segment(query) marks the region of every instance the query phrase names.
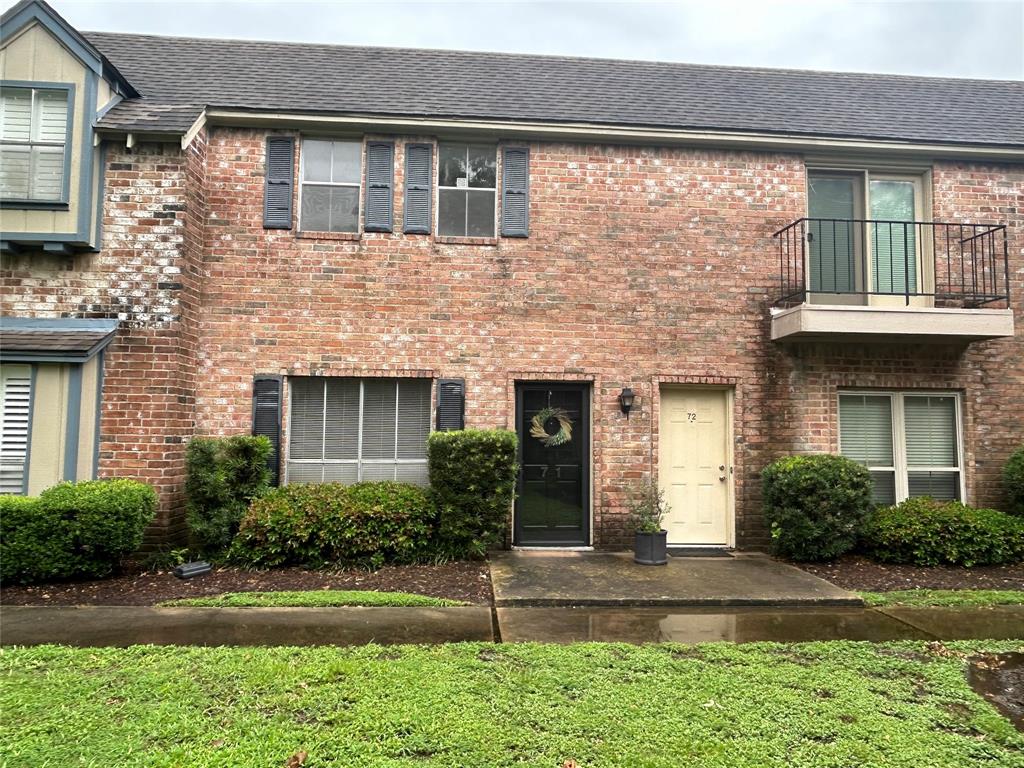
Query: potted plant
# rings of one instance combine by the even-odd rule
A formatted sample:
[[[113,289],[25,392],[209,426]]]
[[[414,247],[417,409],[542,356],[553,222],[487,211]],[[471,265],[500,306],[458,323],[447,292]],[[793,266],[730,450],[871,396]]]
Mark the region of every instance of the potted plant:
[[[631,508],[631,520],[635,529],[634,562],[644,565],[667,565],[667,531],[661,527],[663,518],[669,511],[669,505],[665,502],[663,493],[653,481],[642,489],[638,499]]]

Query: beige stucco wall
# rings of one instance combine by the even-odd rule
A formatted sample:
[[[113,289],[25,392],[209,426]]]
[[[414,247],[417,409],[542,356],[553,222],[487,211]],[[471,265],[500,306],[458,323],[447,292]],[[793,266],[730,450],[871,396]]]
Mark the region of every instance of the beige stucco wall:
[[[83,157],[93,149],[84,124],[84,110],[88,107],[91,111],[95,105],[85,105],[85,94],[88,71],[84,64],[61,44],[48,30],[36,23],[32,23],[6,41],[0,51],[0,80],[34,81],[74,85],[73,124],[66,150],[70,155],[70,196],[68,209],[55,211],[7,209],[2,211],[2,229],[8,233],[31,232],[75,233],[77,228],[79,182]]]
[[[69,364],[39,363],[36,367],[35,387],[32,395],[33,401],[30,442],[28,495],[35,495],[62,480],[65,446],[68,403]]]

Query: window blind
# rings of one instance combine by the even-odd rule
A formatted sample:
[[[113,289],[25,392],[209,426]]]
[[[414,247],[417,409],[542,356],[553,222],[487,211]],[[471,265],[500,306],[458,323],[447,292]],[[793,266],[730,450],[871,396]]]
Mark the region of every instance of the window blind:
[[[842,395],[840,399],[840,437],[842,454],[867,466],[871,471],[873,482],[873,500],[880,504],[892,504],[896,501],[894,451],[892,421],[892,399],[887,395]]]
[[[925,495],[944,500],[958,499],[959,468],[955,400],[952,396],[916,396],[906,395],[904,399],[904,423],[908,477],[908,492],[911,497]]]
[[[31,367],[26,365],[0,366],[0,406],[2,410],[2,421],[0,425],[0,494],[24,494],[26,485],[26,469],[29,441],[29,421],[31,406]]]

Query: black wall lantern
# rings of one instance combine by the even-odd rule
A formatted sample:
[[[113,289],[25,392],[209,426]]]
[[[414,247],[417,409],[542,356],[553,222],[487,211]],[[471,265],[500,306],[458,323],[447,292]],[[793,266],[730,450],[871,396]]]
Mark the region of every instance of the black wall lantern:
[[[621,410],[628,420],[630,412],[634,404],[635,398],[635,394],[631,388],[625,386],[619,394],[619,399]]]

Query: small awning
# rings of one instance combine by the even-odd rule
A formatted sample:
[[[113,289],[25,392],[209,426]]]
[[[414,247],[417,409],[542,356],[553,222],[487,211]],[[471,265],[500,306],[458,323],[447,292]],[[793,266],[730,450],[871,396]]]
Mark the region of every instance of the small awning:
[[[61,362],[82,363],[87,361],[107,346],[113,339],[118,326],[117,319],[59,318],[55,319],[4,317],[0,320],[0,360],[7,362]]]

